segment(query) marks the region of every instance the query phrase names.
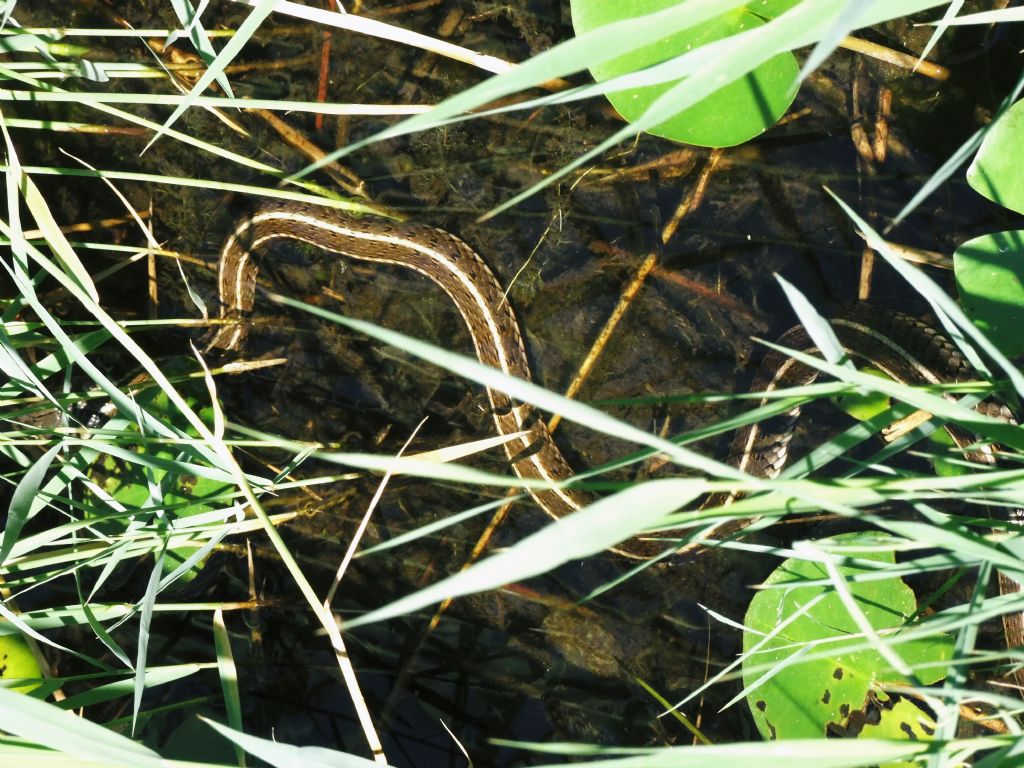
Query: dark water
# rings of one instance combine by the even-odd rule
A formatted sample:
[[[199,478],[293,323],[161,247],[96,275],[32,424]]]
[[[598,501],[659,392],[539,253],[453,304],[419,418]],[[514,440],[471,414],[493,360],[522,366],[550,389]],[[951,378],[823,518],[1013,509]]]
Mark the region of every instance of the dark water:
[[[951,64],[954,79],[942,85],[840,51],[806,83],[791,113],[801,115],[747,146],[724,153],[699,205],[672,240],[661,246],[657,232],[695,185],[710,153],[645,137],[604,157],[576,184],[565,180],[485,225],[475,218],[582,152],[618,126],[601,104],[582,104],[461,125],[378,144],[350,159],[376,201],[458,234],[479,250],[506,284],[526,332],[536,379],[562,390],[646,253],[657,252],[659,261],[579,397],[587,401],[744,389],[750,379],[751,335],[772,336],[793,323],[772,275],[779,271],[825,310],[855,299],[862,242],[822,186],[826,185],[878,227],[885,224],[956,145],[984,121],[1005,90],[1011,41],[974,31],[951,34],[932,58]],[[671,701],[684,696],[738,652],[739,633],[708,620],[701,604],[741,621],[751,585],[772,569],[772,560],[713,552],[690,564],[656,568],[581,608],[576,601],[629,566],[611,554],[563,567],[543,579],[458,601],[427,637],[427,612],[359,630],[348,636],[350,652],[393,765],[463,765],[442,720],[481,765],[522,765],[541,761],[525,752],[490,745],[488,740],[580,741],[629,746],[684,744],[690,738],[635,681],[639,677]],[[268,326],[253,333],[246,355],[287,357],[285,366],[222,381],[220,391],[231,420],[296,439],[326,441],[345,449],[394,453],[424,416],[429,417],[410,450],[424,450],[490,434],[479,390],[380,345],[264,306]],[[256,589],[267,605],[255,613],[228,615],[240,666],[247,731],[297,744],[365,750],[330,649],[263,537],[255,536]],[[265,279],[278,290],[468,352],[468,336],[442,294],[414,276],[314,260],[306,250],[282,249]],[[477,72],[387,43],[335,33],[329,97],[340,102],[433,103],[478,80]],[[430,35],[450,20],[450,41],[516,61],[570,36],[567,5],[532,2],[513,10],[490,3],[445,4],[384,19]],[[213,191],[121,183],[133,205],[153,205],[156,237],[203,262],[184,266],[190,281],[215,305],[212,269],[220,242],[246,201]],[[104,167],[273,186],[272,181],[166,139],[139,157],[147,138],[18,135],[24,162],[67,165],[57,146],[69,148]],[[459,568],[484,525],[466,523],[430,541],[355,562],[335,603],[344,616],[367,611]],[[284,532],[314,585],[323,593],[376,481],[370,478],[277,500],[273,510],[298,509],[301,517]],[[299,61],[323,43],[312,27],[269,27],[238,58],[255,69],[233,76],[237,96],[313,99],[317,60],[271,70],[273,62]],[[958,173],[889,236],[897,242],[947,253],[967,238],[1004,226],[1003,216],[969,190]],[[481,491],[410,480],[393,481],[368,536],[375,542],[480,502]],[[169,757],[189,754],[180,728],[198,710],[224,720],[213,674],[147,695],[146,707],[171,707],[148,721],[142,736]],[[178,128],[291,171],[306,163],[254,114],[233,114],[253,135],[240,139],[209,113],[192,109]],[[159,617],[149,660],[165,664],[213,658],[207,617]],[[714,742],[757,738],[743,704],[718,712],[739,688],[720,685],[686,711]],[[97,182],[37,181],[65,221],[100,218],[118,213],[118,204]],[[725,409],[647,403],[610,410],[642,428],[675,434],[725,415]],[[245,600],[246,563],[239,550],[216,557],[188,599]],[[850,128],[860,114],[870,135],[879,91],[893,91],[888,158],[880,164],[857,156]],[[324,148],[372,134],[391,123],[377,118],[328,119],[320,133],[304,114],[286,118]],[[557,439],[579,467],[608,463],[630,448],[566,424]],[[99,2],[69,12],[41,2],[18,19],[25,25],[111,25]],[[137,268],[102,289],[108,305],[121,317],[144,316],[145,273]],[[160,263],[160,316],[195,317],[174,264]],[[540,511],[521,503],[495,543],[508,544],[544,523]],[[883,304],[914,305],[895,276],[879,266],[871,291]],[[138,44],[96,41],[95,59],[148,60]],[[170,24],[157,2],[120,10],[138,28]],[[154,354],[188,353],[185,331],[146,337]],[[98,120],[83,106],[23,107],[23,115]],[[207,26],[238,26],[246,10],[225,3],[208,13]],[[896,23],[866,35],[894,47],[911,32]],[[287,457],[259,455],[246,458],[257,472]],[[130,81],[124,88],[161,90],[157,81]],[[721,456],[722,441],[710,441],[705,450]],[[161,121],[168,111],[138,109]],[[500,471],[496,455],[480,465]],[[671,152],[675,162],[653,166]]]

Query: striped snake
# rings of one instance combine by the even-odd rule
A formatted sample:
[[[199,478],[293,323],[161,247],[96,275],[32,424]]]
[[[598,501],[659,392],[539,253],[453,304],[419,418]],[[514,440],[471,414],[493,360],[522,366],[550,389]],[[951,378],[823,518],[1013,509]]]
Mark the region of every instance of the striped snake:
[[[476,252],[458,237],[434,227],[372,218],[353,218],[332,209],[297,203],[267,203],[238,223],[223,245],[219,265],[219,290],[223,318],[242,318],[253,310],[258,266],[253,255],[271,240],[292,239],[357,260],[403,266],[425,275],[446,292],[467,325],[479,361],[514,377],[530,381],[530,371],[519,325],[494,274]],[[832,322],[833,330],[846,351],[904,384],[919,385],[972,379],[975,374],[956,347],[946,337],[915,317],[858,304]],[[538,505],[555,519],[586,506],[590,499],[584,492],[564,484],[574,473],[553,440],[546,425],[532,406],[514,401],[504,393],[488,387],[491,413],[500,436],[518,435],[504,444],[511,466],[520,479],[543,481],[549,487],[528,489]],[[733,440],[728,461],[753,476],[775,478],[782,470],[799,407],[781,416],[740,429]],[[818,372],[777,351],[768,354],[755,380],[754,392],[810,384]],[[665,551],[666,543],[652,536],[625,541],[614,550],[628,557],[647,558]],[[991,453],[977,447],[975,436],[951,425],[946,429],[969,460],[992,464]],[[242,322],[221,325],[208,346],[237,350],[246,332]],[[778,342],[786,348],[810,352],[818,351],[801,326],[786,332]],[[1024,623],[1019,615],[1005,617],[1009,645],[1024,645]],[[713,533],[718,537],[734,533],[752,521],[723,522]],[[1017,583],[1001,577],[1001,589],[1016,592]],[[1003,407],[991,404],[999,415],[1007,415]]]

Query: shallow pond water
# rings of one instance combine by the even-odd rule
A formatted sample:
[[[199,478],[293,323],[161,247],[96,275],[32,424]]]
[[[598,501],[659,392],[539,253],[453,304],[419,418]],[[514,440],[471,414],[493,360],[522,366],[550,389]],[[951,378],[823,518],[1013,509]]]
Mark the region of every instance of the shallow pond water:
[[[881,227],[990,111],[1005,89],[1000,67],[1012,46],[983,32],[957,32],[932,57],[952,62],[953,79],[939,84],[840,50],[808,80],[785,122],[749,145],[724,151],[709,172],[710,152],[643,137],[490,222],[475,218],[587,149],[619,125],[603,104],[587,103],[472,122],[376,144],[348,161],[375,202],[458,234],[483,255],[508,291],[525,332],[536,381],[561,392],[640,265],[653,252],[658,261],[577,398],[590,402],[639,400],[607,409],[643,429],[678,434],[727,415],[729,406],[673,404],[669,396],[745,389],[756,353],[751,336],[772,338],[794,322],[773,276],[780,272],[826,312],[856,298],[863,244],[824,186]],[[564,566],[543,578],[457,601],[429,633],[427,612],[356,630],[348,647],[393,765],[462,765],[446,725],[480,765],[524,765],[546,759],[489,740],[576,741],[625,746],[681,745],[692,738],[637,681],[675,702],[732,659],[739,649],[739,633],[709,618],[705,606],[740,622],[753,585],[774,562],[736,552],[711,552],[690,561],[657,566],[583,606],[578,601],[632,565],[611,554]],[[284,358],[281,365],[222,380],[219,389],[229,419],[261,430],[344,449],[395,453],[425,416],[410,451],[485,437],[492,429],[480,390],[386,347],[263,302],[244,357]],[[261,610],[228,616],[240,667],[245,722],[252,732],[287,742],[366,750],[329,647],[263,538],[252,537],[256,577],[250,586],[242,542],[214,558],[192,595],[218,601],[260,596]],[[282,292],[468,353],[470,338],[443,294],[418,276],[324,259],[306,248],[280,247],[265,262],[260,281]],[[334,34],[328,97],[338,102],[434,103],[479,79],[473,70],[385,42]],[[402,13],[368,1],[363,12],[513,61],[569,36],[567,4],[426,3]],[[198,258],[184,273],[212,307],[216,302],[212,270],[221,241],[248,201],[207,191],[128,182],[122,186],[135,206],[153,205],[153,228],[168,246]],[[370,610],[460,568],[485,523],[475,518],[423,542],[355,561],[334,604],[343,617]],[[275,499],[271,509],[299,512],[284,534],[315,587],[324,592],[377,481],[366,477]],[[323,37],[311,26],[273,22],[238,58],[252,69],[232,75],[238,96],[313,99]],[[273,185],[230,164],[164,139],[140,156],[148,135],[62,139],[61,144],[108,168]],[[1001,226],[995,212],[956,175],[889,236],[906,245],[949,253],[958,242]],[[503,493],[405,479],[392,481],[367,535],[370,544]],[[253,112],[231,115],[252,133],[241,138],[208,112],[191,110],[180,128],[294,171],[306,161]],[[153,708],[189,699],[148,720],[141,735],[168,757],[189,754],[178,729],[197,711],[219,713],[213,676],[146,697]],[[714,742],[757,738],[744,704],[718,711],[739,689],[736,683],[715,688],[684,710]],[[207,621],[159,618],[150,657],[165,663],[212,658]],[[38,179],[69,221],[104,218],[118,205],[95,184]],[[556,437],[576,466],[600,466],[629,452],[630,446],[564,423]],[[390,124],[381,118],[328,119],[320,130],[299,114],[286,117],[325,149],[366,136]],[[88,3],[73,11],[42,1],[19,21],[37,26],[113,24],[106,4]],[[143,316],[146,277],[141,268],[104,287],[104,300],[124,317]],[[176,265],[159,263],[160,316],[196,317]],[[533,504],[519,503],[491,546],[508,545],[546,522]],[[870,292],[882,305],[914,306],[906,287],[879,265]],[[139,29],[170,24],[164,3],[135,3],[129,19]],[[35,164],[67,165],[56,144],[17,135]],[[857,154],[858,130],[889,130],[886,159]],[[658,233],[700,183],[703,196],[668,243]],[[153,352],[189,354],[186,331],[149,336]],[[246,10],[222,3],[207,13],[207,27],[238,26]],[[141,46],[109,41],[98,57],[145,60]],[[911,31],[897,23],[867,35],[897,46]],[[245,458],[251,469],[268,472],[288,457],[258,453]],[[808,535],[804,526],[759,534],[773,542]],[[893,96],[885,128],[875,120],[881,93]],[[702,442],[701,450],[723,456],[724,438]],[[477,465],[503,472],[503,458],[493,453]],[[627,481],[652,470],[645,466],[612,477]],[[310,463],[304,473],[338,471]]]

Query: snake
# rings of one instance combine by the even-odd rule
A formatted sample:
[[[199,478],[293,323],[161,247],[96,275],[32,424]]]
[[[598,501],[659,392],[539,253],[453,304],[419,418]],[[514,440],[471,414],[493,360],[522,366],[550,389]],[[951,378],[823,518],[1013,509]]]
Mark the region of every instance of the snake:
[[[477,359],[507,375],[529,381],[531,373],[519,323],[497,278],[480,255],[459,237],[437,227],[374,217],[355,217],[333,208],[297,202],[265,202],[238,221],[220,249],[218,284],[222,319],[207,347],[238,351],[246,335],[245,318],[254,310],[259,254],[271,241],[292,239],[353,260],[404,267],[424,275],[446,293],[467,326]],[[856,357],[903,385],[933,385],[974,379],[978,376],[959,349],[941,332],[914,316],[858,302],[830,321],[834,334],[848,355]],[[520,479],[534,481],[527,488],[537,505],[554,520],[588,506],[592,496],[568,483],[574,473],[536,409],[492,387],[486,389],[496,433],[509,439],[503,444],[511,468]],[[783,414],[736,430],[727,461],[749,475],[769,479],[777,477],[784,467],[800,409],[796,405]],[[814,383],[819,371],[780,351],[770,351],[762,362],[750,390],[765,392]],[[667,542],[656,535],[631,538],[612,549],[622,556],[641,560],[665,553]],[[945,427],[967,460],[992,465],[992,449],[979,445],[976,436],[953,425]],[[813,354],[819,350],[803,326],[796,326],[779,337],[778,346]],[[1024,646],[1024,618],[1009,614],[1003,619],[1009,646]],[[711,532],[718,538],[734,534],[753,521],[733,519],[722,523]],[[987,401],[978,407],[1000,418],[1013,419],[1005,405]],[[1018,583],[1001,575],[1000,591],[1018,591]],[[703,507],[728,502],[718,494]]]

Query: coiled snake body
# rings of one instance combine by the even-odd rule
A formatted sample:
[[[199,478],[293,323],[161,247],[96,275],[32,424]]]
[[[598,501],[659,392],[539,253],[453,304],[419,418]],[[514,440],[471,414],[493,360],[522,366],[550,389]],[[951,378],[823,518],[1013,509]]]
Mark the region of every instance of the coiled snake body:
[[[467,325],[479,360],[509,375],[529,381],[530,371],[519,325],[493,273],[476,252],[458,237],[434,227],[369,218],[353,218],[332,209],[290,202],[266,204],[240,221],[222,247],[219,268],[219,289],[223,316],[240,318],[249,313],[254,305],[257,267],[254,255],[271,240],[292,239],[357,260],[403,266],[425,275],[446,292]],[[925,323],[905,314],[859,305],[832,321],[833,330],[847,352],[909,386],[972,379],[974,374],[955,345]],[[562,484],[574,474],[532,406],[516,402],[501,391],[487,389],[494,423],[499,435],[521,434],[504,445],[513,469],[520,478],[547,482],[550,487],[529,489],[538,506],[555,519],[586,506],[590,497],[576,489]],[[772,478],[781,472],[799,408],[782,417],[746,427],[735,434],[729,461],[751,475]],[[817,377],[817,371],[774,351],[765,358],[752,389],[762,391],[809,384]],[[637,538],[620,544],[615,550],[629,557],[644,558],[664,552],[666,543],[655,538]],[[210,344],[214,348],[237,349],[246,331],[242,322],[221,325]],[[975,446],[975,437],[954,427],[947,430],[968,459],[991,464],[990,455]],[[818,351],[802,327],[792,328],[778,342],[787,348],[811,352]],[[1006,626],[1009,645],[1024,645],[1024,630],[1019,616],[1007,616]],[[730,522],[715,530],[716,535],[732,534],[745,523]],[[1015,582],[1003,578],[1000,585],[1005,591],[1018,588]]]

